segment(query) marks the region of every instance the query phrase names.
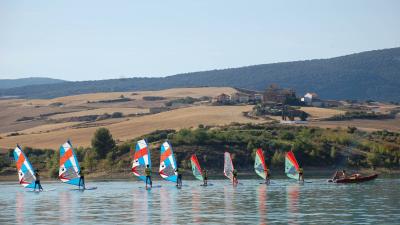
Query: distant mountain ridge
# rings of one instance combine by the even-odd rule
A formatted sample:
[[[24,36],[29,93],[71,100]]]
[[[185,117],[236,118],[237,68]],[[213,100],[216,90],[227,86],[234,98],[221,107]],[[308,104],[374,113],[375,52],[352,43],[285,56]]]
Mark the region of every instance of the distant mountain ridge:
[[[283,87],[294,88],[299,95],[308,92],[315,92],[321,97],[327,99],[354,99],[363,100],[370,99],[384,101],[400,101],[400,48],[387,49],[370,51],[332,58],[267,64],[235,68],[188,73],[159,78],[132,78],[75,82],[70,82],[29,86],[29,90],[25,87],[0,90],[0,95],[11,95],[26,98],[49,98],[70,95],[100,92],[155,90],[182,87],[219,86],[228,86],[263,91],[267,85],[275,83]]]
[[[51,84],[65,82],[64,80],[56,79],[41,77],[28,77],[30,78],[10,79],[0,79],[0,89],[7,89],[11,88],[27,86],[34,85]]]

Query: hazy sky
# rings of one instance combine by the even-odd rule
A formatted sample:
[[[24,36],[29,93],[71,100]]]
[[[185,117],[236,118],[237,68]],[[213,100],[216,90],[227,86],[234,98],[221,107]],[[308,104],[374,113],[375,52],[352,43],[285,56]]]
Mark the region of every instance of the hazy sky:
[[[0,78],[16,78],[34,76],[44,76],[72,80],[86,80],[141,76],[163,76],[192,71],[216,69],[266,63],[318,58],[325,58],[369,50],[396,47],[400,47],[400,1],[370,0],[294,1],[271,1],[199,0],[105,1],[53,1],[30,1],[0,0]]]

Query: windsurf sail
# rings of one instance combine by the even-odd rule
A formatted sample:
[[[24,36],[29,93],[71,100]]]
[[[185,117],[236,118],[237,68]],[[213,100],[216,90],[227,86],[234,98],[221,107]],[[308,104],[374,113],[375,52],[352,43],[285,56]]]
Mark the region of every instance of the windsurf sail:
[[[256,150],[255,162],[254,167],[255,171],[261,178],[266,179],[267,175],[267,168],[264,157],[263,152],[261,148],[260,148]]]
[[[224,175],[231,180],[233,180],[233,171],[234,169],[230,153],[229,152],[225,152],[224,155]]]
[[[62,182],[67,183],[73,185],[79,186],[80,175],[80,167],[75,153],[73,149],[72,145],[69,140],[67,142],[60,146],[60,152],[59,173],[59,177]]]
[[[143,181],[147,181],[146,180],[145,170],[148,164],[151,169],[151,157],[149,149],[146,141],[143,139],[144,140],[139,140],[136,145],[135,150],[133,162],[132,169],[133,174]]]
[[[177,167],[176,161],[174,156],[173,153],[171,145],[167,142],[165,142],[161,145],[160,154],[160,163],[159,172],[162,178],[169,181],[173,182],[177,182],[177,172],[175,171]]]
[[[194,153],[191,157],[191,163],[193,174],[194,175],[196,179],[203,181],[202,171],[196,155]]]
[[[286,153],[285,162],[285,172],[288,177],[294,179],[298,180],[299,178],[299,166],[297,161],[292,151],[290,151]]]
[[[13,154],[14,156],[14,161],[15,159],[19,178],[19,183],[26,188],[34,188],[35,183],[36,179],[33,167],[26,156],[23,152],[21,148],[17,145],[17,146],[14,150]]]

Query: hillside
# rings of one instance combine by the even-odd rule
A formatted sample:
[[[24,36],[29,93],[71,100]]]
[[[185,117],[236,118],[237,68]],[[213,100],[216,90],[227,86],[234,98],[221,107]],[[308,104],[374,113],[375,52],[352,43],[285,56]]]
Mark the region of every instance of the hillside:
[[[322,98],[333,99],[354,99],[363,100],[370,99],[382,101],[400,101],[400,52],[400,48],[387,49],[371,51],[333,58],[279,63],[258,65],[245,67],[180,74],[161,78],[136,78],[75,82],[31,86],[27,88],[16,88],[0,91],[0,95],[14,95],[26,98],[50,98],[68,95],[99,92],[131,91],[146,90],[156,90],[179,87],[220,86],[227,86],[258,90],[262,90],[273,82],[281,86],[295,89],[299,95],[310,91],[318,93]]]
[[[6,89],[18,87],[28,86],[33,85],[52,84],[64,82],[64,80],[54,79],[50,78],[38,77],[29,77],[31,78],[12,79],[0,79],[0,89]]]

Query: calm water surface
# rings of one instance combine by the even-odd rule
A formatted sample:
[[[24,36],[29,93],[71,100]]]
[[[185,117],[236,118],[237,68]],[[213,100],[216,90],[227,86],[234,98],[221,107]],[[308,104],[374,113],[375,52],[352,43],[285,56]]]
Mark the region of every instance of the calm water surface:
[[[163,186],[149,190],[144,190],[142,182],[88,182],[90,186],[98,186],[97,190],[83,192],[74,190],[72,186],[59,183],[43,183],[44,188],[56,190],[39,193],[28,192],[17,184],[11,183],[0,183],[0,224],[141,224],[188,224],[192,223],[207,224],[354,224],[400,224],[400,179],[378,179],[369,183],[340,185],[336,184],[328,184],[324,179],[313,179],[311,183],[301,185],[286,179],[274,180],[270,186],[259,184],[261,180],[241,180],[243,184],[234,188],[225,180],[209,181],[215,186],[201,187],[199,181],[184,181],[185,186],[181,189],[177,189],[174,184],[163,181],[153,182]]]

